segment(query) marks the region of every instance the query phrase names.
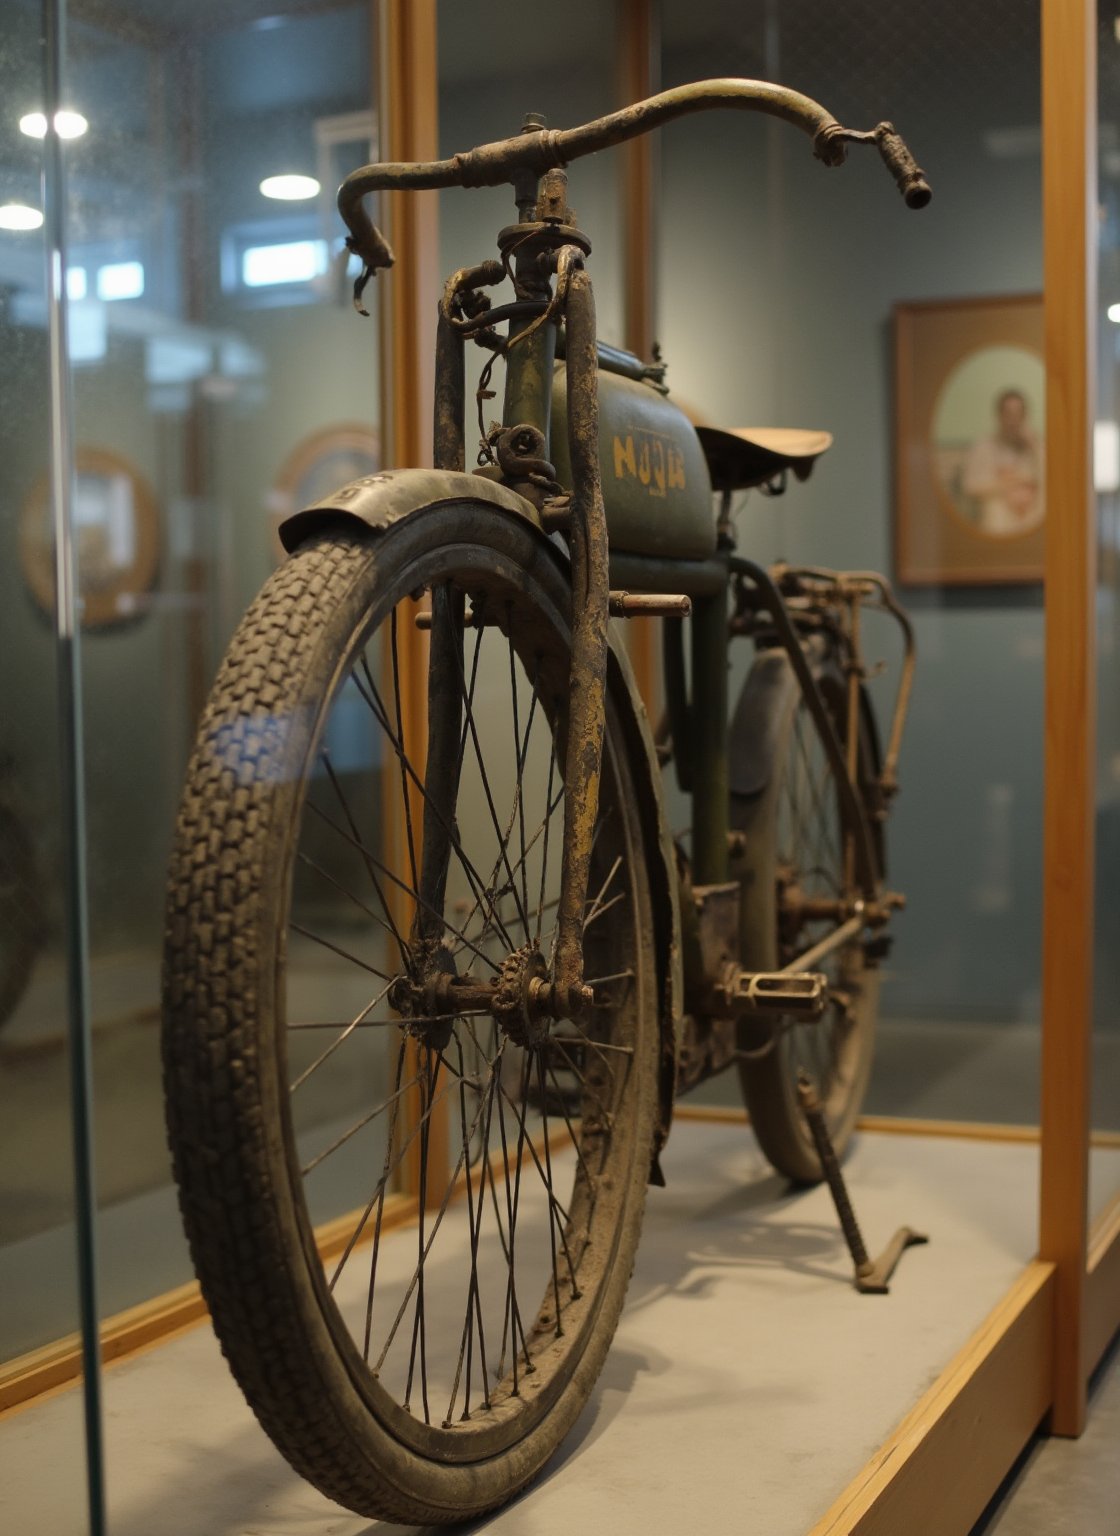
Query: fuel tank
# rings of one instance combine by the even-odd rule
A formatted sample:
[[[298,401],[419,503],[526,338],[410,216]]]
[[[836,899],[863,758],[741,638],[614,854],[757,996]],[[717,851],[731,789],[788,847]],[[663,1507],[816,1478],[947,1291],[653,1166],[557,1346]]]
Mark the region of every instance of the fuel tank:
[[[717,548],[710,475],[697,434],[685,414],[655,385],[599,368],[598,374],[601,475],[611,549],[638,554],[692,560],[709,557]],[[551,429],[551,455],[561,485],[572,485],[567,439],[566,372],[563,362],[557,362],[554,374]]]

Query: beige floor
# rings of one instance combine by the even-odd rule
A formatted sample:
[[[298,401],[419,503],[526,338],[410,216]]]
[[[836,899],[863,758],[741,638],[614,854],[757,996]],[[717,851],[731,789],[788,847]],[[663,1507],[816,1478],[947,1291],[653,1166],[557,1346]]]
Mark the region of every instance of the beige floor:
[[[890,1298],[860,1297],[848,1285],[848,1264],[824,1191],[792,1194],[768,1173],[744,1125],[678,1124],[666,1160],[668,1189],[651,1191],[645,1232],[626,1313],[607,1366],[580,1421],[543,1479],[521,1501],[484,1523],[485,1530],[527,1536],[606,1530],[623,1535],[727,1528],[772,1536],[803,1536],[1001,1296],[1035,1248],[1036,1152],[1029,1145],[864,1135],[849,1162],[852,1187],[870,1246],[875,1247],[902,1221],[929,1229],[932,1243],[905,1256]],[[200,1329],[106,1374],[106,1424],[112,1536],[371,1536],[382,1528],[335,1509],[293,1476],[262,1436],[234,1388],[208,1330]],[[68,1393],[0,1423],[0,1501],[5,1528],[27,1536],[69,1536],[82,1530],[74,1396]]]

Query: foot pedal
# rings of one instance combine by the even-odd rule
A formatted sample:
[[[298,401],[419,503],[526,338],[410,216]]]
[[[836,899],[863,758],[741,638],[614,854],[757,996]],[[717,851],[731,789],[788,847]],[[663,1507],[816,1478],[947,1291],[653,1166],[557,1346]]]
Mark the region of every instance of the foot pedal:
[[[890,1279],[902,1254],[908,1247],[928,1242],[928,1237],[908,1227],[899,1228],[875,1261],[869,1258],[828,1131],[819,1097],[807,1073],[799,1070],[797,1088],[799,1103],[811,1133],[854,1266],[854,1283],[857,1290],[867,1294],[888,1294]]]
[[[728,1011],[735,1014],[760,1013],[797,1016],[808,1019],[820,1018],[825,1009],[829,994],[828,978],[823,973],[809,972],[750,972],[731,967],[723,986],[724,1000]]]

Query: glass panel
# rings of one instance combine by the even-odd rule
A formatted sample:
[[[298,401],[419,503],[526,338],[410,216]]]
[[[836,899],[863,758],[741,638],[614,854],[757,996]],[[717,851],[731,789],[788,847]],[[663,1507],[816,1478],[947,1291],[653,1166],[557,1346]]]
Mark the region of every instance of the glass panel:
[[[47,328],[46,249],[42,212],[43,124],[28,120],[42,105],[44,43],[40,5],[19,2],[6,8],[0,40],[0,293],[0,545],[0,1000],[0,1376],[7,1405],[17,1359],[61,1337],[76,1349],[79,1324],[64,919],[63,806],[59,767],[58,677],[48,483],[51,409]],[[87,1529],[82,1394],[71,1392],[55,1404],[51,1456],[74,1471],[52,1490],[49,1520],[55,1530]],[[0,1455],[0,1483],[19,1501],[29,1452],[16,1420],[9,1424]]]
[[[1098,393],[1095,436],[1098,548],[1097,655],[1098,674],[1097,745],[1095,987],[1092,1118],[1093,1133],[1090,1151],[1090,1218],[1095,1218],[1120,1191],[1120,953],[1115,939],[1120,927],[1120,41],[1115,4],[1099,5],[1099,124]]]
[[[375,326],[353,316],[332,192],[346,169],[369,158],[373,128],[369,5],[351,2],[315,12],[297,4],[149,4],[128,0],[110,11],[83,11],[69,27],[68,79],[89,131],[74,144],[69,207],[75,428],[82,598],[98,1175],[103,1212],[102,1309],[109,1315],[192,1277],[169,1174],[160,1077],[159,1018],[164,891],[174,821],[190,745],[219,659],[244,608],[281,556],[276,529],[284,516],[378,464]],[[327,1069],[301,1097],[297,1125],[319,1146],[329,1140],[383,1069],[366,1040],[363,1071]],[[307,940],[294,948],[290,1005],[298,1010],[344,961]],[[357,796],[376,795],[375,769],[355,732],[343,730],[342,767]],[[324,880],[320,891],[297,891],[296,921],[314,906],[316,924],[343,921],[344,898]],[[323,1175],[313,1217],[325,1219],[355,1205],[354,1188]],[[308,1034],[293,1051],[292,1070],[300,1073],[316,1053]]]
[[[1037,1124],[1043,631],[1039,470],[1043,407],[1038,0],[1009,0],[967,13],[955,7],[885,7],[867,0],[840,9],[823,3],[690,5],[668,0],[664,8],[664,84],[727,74],[782,81],[819,100],[844,123],[864,130],[892,118],[930,175],[935,200],[920,214],[905,209],[873,151],[854,146],[843,169],[824,171],[803,135],[782,122],[712,113],[664,130],[660,334],[673,388],[714,424],[827,428],[836,443],[809,480],[776,500],[750,493],[738,518],[739,550],[764,564],[773,559],[887,573],[915,621],[919,665],[899,773],[902,789],[887,826],[890,885],[908,897],[883,974],[877,1057],[867,1108],[885,1114]],[[867,660],[887,659],[889,672],[869,685],[884,731],[891,714],[900,647],[889,623],[868,617]],[[745,645],[733,656],[732,699],[751,660]],[[986,488],[992,466],[1014,484],[1008,495]],[[892,367],[892,342],[901,328],[904,350]]]

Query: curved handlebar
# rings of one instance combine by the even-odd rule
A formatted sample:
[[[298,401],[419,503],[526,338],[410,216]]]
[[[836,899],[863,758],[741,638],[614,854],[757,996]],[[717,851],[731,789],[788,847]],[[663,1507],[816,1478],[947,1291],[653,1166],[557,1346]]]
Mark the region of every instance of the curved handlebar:
[[[383,163],[362,167],[346,177],[338,192],[338,208],[351,233],[347,245],[366,265],[357,289],[379,268],[393,265],[392,250],[361,205],[365,195],[378,190],[433,189],[454,185],[469,187],[500,185],[522,175],[539,176],[588,154],[624,142],[689,113],[724,107],[764,112],[794,124],[812,137],[814,155],[830,167],[844,162],[847,142],[876,142],[909,207],[924,207],[933,194],[908,149],[889,122],[865,134],[845,129],[820,105],[802,94],[768,82],[729,78],[695,82],[672,89],[570,130],[541,129],[487,144],[444,160],[422,163]]]

